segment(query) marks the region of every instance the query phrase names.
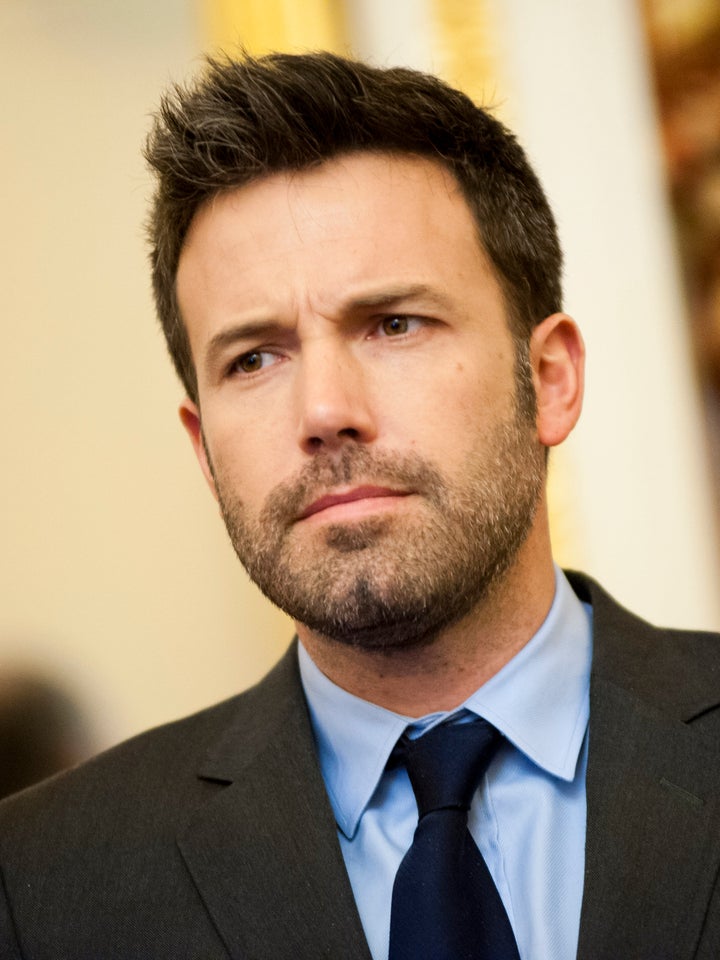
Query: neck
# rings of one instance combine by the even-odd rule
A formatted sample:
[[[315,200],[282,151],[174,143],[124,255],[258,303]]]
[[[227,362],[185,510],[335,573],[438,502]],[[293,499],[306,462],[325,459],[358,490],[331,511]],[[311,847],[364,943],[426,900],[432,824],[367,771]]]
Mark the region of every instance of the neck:
[[[416,648],[373,651],[346,646],[317,634],[300,624],[296,624],[299,637],[319,669],[335,683],[354,695],[406,716],[417,717],[434,712],[454,709],[501,669],[536,633],[549,611],[554,595],[555,580],[546,522],[537,525],[521,548],[514,564],[468,616],[447,628],[432,643]]]

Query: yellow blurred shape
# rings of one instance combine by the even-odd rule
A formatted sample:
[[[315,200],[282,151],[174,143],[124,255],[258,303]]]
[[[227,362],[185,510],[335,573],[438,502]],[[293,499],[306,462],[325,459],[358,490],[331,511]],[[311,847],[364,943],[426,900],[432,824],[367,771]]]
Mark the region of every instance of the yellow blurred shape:
[[[437,58],[437,70],[450,84],[462,90],[478,104],[491,109],[502,119],[502,97],[498,92],[507,86],[502,64],[501,37],[492,5],[485,0],[432,0],[430,7],[431,21]]]
[[[255,56],[274,51],[328,50],[341,53],[346,47],[346,35],[342,4],[332,0],[240,0],[201,0],[200,9],[202,25],[207,42],[212,49],[232,53],[240,45]]]

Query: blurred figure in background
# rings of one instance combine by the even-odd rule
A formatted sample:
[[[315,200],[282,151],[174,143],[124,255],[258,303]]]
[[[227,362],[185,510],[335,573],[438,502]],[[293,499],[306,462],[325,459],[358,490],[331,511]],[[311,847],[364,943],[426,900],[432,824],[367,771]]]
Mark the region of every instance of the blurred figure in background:
[[[91,740],[83,714],[73,697],[57,683],[30,668],[17,666],[0,669],[0,797],[4,797],[87,759],[92,751],[90,746]]]

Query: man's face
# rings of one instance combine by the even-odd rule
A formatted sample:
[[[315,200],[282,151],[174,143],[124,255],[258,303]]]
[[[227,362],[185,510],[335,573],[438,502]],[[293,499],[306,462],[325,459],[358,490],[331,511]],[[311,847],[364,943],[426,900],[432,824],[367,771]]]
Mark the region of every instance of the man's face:
[[[270,599],[308,629],[349,644],[384,649],[429,641],[447,625],[470,613],[513,562],[533,523],[544,476],[543,453],[527,403],[517,404],[515,348],[508,328],[503,297],[477,239],[475,224],[452,176],[428,159],[357,153],[306,172],[279,174],[218,197],[197,212],[178,269],[178,298],[197,370],[200,408],[186,400],[182,415],[221,507],[234,547],[249,573]]]

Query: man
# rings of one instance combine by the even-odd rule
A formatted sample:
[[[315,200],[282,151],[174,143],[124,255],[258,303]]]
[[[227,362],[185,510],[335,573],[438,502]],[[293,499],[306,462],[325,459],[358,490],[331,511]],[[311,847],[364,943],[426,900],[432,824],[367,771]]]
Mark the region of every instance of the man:
[[[553,567],[545,495],[545,453],[569,434],[581,410],[584,347],[575,323],[561,311],[559,245],[547,201],[518,144],[499,123],[435,79],[405,70],[379,70],[328,55],[280,56],[212,64],[196,85],[166,98],[147,149],[159,182],[151,225],[155,295],[171,354],[187,393],[180,414],[240,559],[261,589],[296,621],[298,642],[262,684],[226,704],[147,734],[5,804],[0,811],[0,864],[3,874],[1,958],[235,958],[240,959],[520,957],[524,960],[714,958],[720,950],[718,768],[720,682],[716,636],[656,630],[622,610],[591,580]],[[463,764],[478,731],[485,738],[462,799],[428,803]]]

